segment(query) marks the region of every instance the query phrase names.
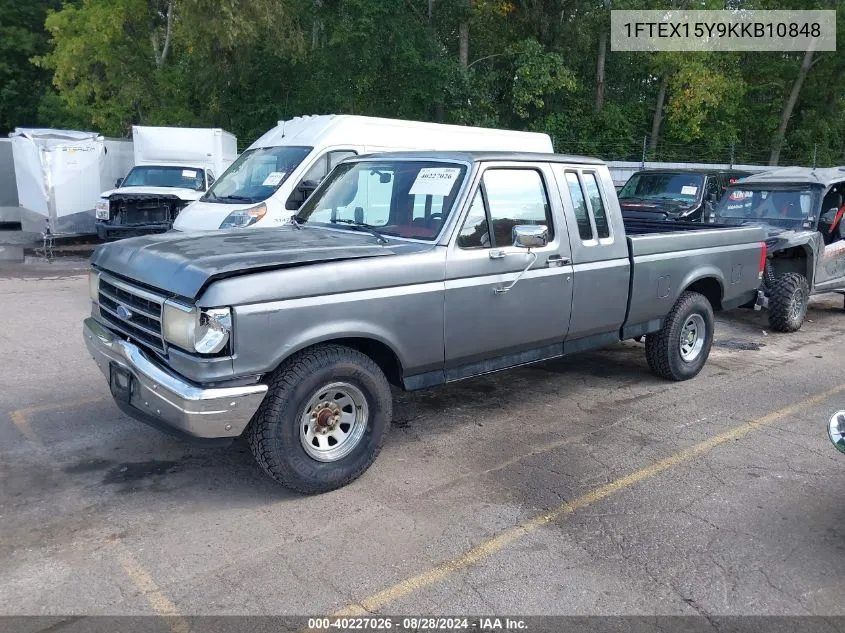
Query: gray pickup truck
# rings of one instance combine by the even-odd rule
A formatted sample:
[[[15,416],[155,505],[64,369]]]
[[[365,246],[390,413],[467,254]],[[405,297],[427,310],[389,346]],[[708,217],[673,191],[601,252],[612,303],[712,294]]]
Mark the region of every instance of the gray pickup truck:
[[[274,480],[303,493],[318,493],[340,487],[360,476],[378,455],[393,412],[390,386],[415,390],[644,336],[647,364],[662,378],[681,381],[697,375],[710,353],[715,311],[755,301],[760,280],[764,231],[756,227],[728,228],[682,223],[640,221],[625,226],[607,167],[597,159],[537,154],[402,153],[362,157],[340,163],[288,224],[273,229],[147,236],[100,246],[93,255],[90,282],[93,315],[84,321],[85,344],[108,380],[115,402],[130,416],[173,433],[210,443],[245,435],[259,464]]]

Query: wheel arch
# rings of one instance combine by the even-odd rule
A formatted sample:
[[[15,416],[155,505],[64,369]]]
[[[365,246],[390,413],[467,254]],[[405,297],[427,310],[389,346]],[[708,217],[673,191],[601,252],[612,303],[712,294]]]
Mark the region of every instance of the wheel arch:
[[[698,270],[681,284],[681,290],[678,296],[687,291],[697,292],[707,298],[713,308],[714,312],[722,309],[722,303],[724,295],[724,282],[721,273],[718,269],[712,268],[713,269]]]
[[[344,332],[343,334],[327,333],[306,337],[288,348],[285,354],[276,363],[276,370],[294,355],[306,349],[322,345],[340,345],[354,349],[369,357],[382,371],[391,385],[401,388],[403,384],[404,366],[400,357],[393,345],[382,337],[371,332]]]

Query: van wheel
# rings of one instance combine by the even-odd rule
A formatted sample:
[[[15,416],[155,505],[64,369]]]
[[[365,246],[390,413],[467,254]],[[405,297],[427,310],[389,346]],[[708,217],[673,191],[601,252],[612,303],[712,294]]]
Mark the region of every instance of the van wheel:
[[[769,322],[771,329],[780,332],[794,332],[801,328],[807,312],[809,299],[809,285],[806,277],[799,273],[789,272],[778,276],[769,290]]]
[[[663,378],[677,381],[686,380],[694,377],[700,372],[707,360],[712,344],[714,332],[714,318],[711,304],[701,293],[688,291],[682,293],[667,317],[661,330],[646,337],[646,358],[652,372]]]
[[[276,481],[289,488],[305,494],[317,494],[340,488],[356,479],[368,469],[379,453],[392,415],[392,397],[387,379],[372,359],[356,350],[341,345],[319,345],[300,352],[284,363],[272,376],[268,394],[252,421],[247,431],[251,451],[263,470]]]

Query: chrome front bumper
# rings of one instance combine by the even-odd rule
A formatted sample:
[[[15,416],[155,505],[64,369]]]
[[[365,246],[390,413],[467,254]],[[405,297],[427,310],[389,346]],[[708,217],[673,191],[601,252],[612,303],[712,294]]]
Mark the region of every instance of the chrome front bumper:
[[[116,366],[132,375],[130,394],[127,401],[115,398],[115,402],[130,416],[165,431],[190,438],[206,439],[233,438],[241,434],[260,405],[268,389],[263,383],[236,387],[202,388],[190,383],[152,360],[137,346],[120,338],[92,318],[86,318],[83,327],[85,343],[94,360],[111,384],[112,367]]]

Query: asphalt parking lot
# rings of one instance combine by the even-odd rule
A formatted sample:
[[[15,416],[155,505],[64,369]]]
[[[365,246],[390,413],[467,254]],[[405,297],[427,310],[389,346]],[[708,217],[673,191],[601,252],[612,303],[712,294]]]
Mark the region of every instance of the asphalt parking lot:
[[[85,278],[71,261],[47,266],[0,270],[0,595],[2,615],[162,614],[171,615],[380,613],[384,614],[753,615],[845,615],[845,487],[841,486],[845,458],[831,447],[823,426],[832,411],[845,407],[845,314],[840,296],[814,298],[805,328],[791,336],[767,332],[764,314],[742,311],[719,316],[716,344],[703,374],[686,383],[668,383],[649,375],[642,346],[632,342],[611,349],[467,381],[432,391],[398,395],[396,418],[381,456],[369,472],[344,490],[306,498],[280,488],[261,473],[243,443],[227,449],[197,449],[126,418],[111,402],[106,383],[85,350],[79,328],[90,309]]]

